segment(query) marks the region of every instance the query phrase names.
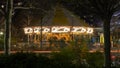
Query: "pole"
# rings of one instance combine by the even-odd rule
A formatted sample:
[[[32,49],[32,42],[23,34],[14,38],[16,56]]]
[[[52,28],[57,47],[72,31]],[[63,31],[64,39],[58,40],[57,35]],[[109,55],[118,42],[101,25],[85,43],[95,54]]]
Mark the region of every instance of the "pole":
[[[10,54],[10,50],[11,42],[11,28],[12,16],[13,2],[13,0],[7,0],[6,10],[6,14],[5,18],[6,16],[5,29],[5,39],[4,43],[5,41],[4,48],[5,54],[8,55]]]
[[[74,41],[74,36],[73,36],[74,35],[73,32],[71,31],[72,32],[72,41]],[[73,15],[71,15],[72,16],[72,28],[73,28]],[[72,29],[71,29],[72,30]]]
[[[28,15],[27,18],[27,26],[31,25],[30,24],[30,15]],[[30,46],[30,35],[28,33],[28,46]]]
[[[30,42],[29,41],[30,41],[29,37],[29,33],[28,35],[28,47]]]
[[[42,48],[42,21],[43,17],[41,17],[40,28],[41,26],[40,35],[40,48]]]

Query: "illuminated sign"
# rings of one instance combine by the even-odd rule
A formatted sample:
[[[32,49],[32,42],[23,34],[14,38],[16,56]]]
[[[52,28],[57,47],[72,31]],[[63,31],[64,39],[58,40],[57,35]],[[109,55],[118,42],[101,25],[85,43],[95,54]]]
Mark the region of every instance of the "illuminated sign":
[[[71,27],[59,26],[56,26],[52,27],[42,27],[42,30],[41,27],[31,27],[33,28],[29,27],[24,28],[24,30],[25,34],[29,34],[34,33],[38,34],[42,31],[44,33],[66,33],[70,32],[75,33],[89,33],[87,34],[93,33],[93,28],[85,27]]]

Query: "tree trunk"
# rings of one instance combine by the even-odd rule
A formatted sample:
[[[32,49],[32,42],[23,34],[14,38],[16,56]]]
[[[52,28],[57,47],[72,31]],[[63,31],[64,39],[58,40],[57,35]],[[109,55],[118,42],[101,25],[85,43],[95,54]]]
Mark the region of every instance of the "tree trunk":
[[[104,32],[104,46],[105,60],[105,68],[110,68],[111,66],[111,53],[110,52],[111,48],[110,35],[110,20],[104,20],[104,26],[103,24],[104,28],[103,26]]]
[[[11,29],[12,15],[12,10],[13,0],[7,0],[6,10],[6,14],[5,18],[6,16],[5,29],[5,39],[4,43],[5,41],[4,47],[5,55],[9,55],[10,54],[10,50],[11,40]]]

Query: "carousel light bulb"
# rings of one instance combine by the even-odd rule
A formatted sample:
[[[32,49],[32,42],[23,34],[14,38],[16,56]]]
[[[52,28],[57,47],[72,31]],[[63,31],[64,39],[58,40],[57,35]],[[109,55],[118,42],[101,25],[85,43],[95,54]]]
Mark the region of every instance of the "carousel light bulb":
[[[25,34],[29,34],[33,33],[33,29],[29,27],[25,28],[24,29]]]
[[[93,33],[93,28],[87,28],[87,32],[85,33],[90,33],[88,34]]]

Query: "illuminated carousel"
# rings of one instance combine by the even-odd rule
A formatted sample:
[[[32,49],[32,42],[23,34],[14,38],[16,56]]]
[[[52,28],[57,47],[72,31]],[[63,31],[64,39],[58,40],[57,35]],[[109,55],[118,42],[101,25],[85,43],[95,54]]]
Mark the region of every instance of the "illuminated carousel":
[[[57,6],[51,14],[50,12],[50,16],[51,16],[49,20],[46,22],[43,19],[43,23],[45,23],[47,24],[43,24],[40,26],[25,27],[24,30],[25,33],[28,37],[28,44],[33,43],[39,46],[40,45],[42,47],[53,47],[55,46],[60,47],[64,45],[68,45],[70,44],[69,41],[73,41],[78,38],[82,36],[87,36],[87,37],[89,36],[90,38],[93,33],[93,28],[89,27],[89,26],[85,21],[74,15],[69,11],[63,8]],[[61,43],[62,41],[62,45]]]

